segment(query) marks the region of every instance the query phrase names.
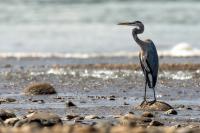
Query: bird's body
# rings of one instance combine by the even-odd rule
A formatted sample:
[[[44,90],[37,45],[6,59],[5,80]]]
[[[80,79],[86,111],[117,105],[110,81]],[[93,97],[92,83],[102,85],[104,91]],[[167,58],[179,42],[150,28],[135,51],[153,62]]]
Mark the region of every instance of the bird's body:
[[[149,87],[150,88],[154,88],[156,84],[157,80],[158,68],[159,64],[157,51],[155,46],[153,42],[150,40],[149,42],[148,40],[147,47],[148,47],[146,51],[146,48],[145,50],[141,50],[139,54],[139,56],[141,67],[143,71],[145,77],[147,81],[147,83]]]
[[[144,25],[139,21],[134,21],[136,22],[131,22],[119,23],[119,25],[128,25],[135,26],[137,27],[133,29],[132,32],[133,37],[137,44],[141,47],[141,51],[139,53],[139,57],[141,66],[145,79],[145,89],[144,102],[146,102],[146,87],[148,84],[148,87],[153,89],[154,91],[154,103],[156,100],[155,91],[155,87],[157,80],[158,71],[159,63],[157,51],[155,46],[153,42],[149,39],[148,39],[144,41],[140,40],[137,35],[143,33],[144,29]]]

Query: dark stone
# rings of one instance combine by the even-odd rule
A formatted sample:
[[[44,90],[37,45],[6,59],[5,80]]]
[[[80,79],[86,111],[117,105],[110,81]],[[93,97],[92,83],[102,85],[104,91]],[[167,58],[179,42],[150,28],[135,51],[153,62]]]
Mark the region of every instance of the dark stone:
[[[0,119],[4,121],[5,120],[7,119],[16,117],[16,116],[13,112],[8,110],[2,110],[4,109],[0,110]]]
[[[155,116],[150,112],[144,112],[142,115],[142,117],[147,117],[151,118]]]
[[[167,115],[177,115],[178,114],[176,110],[172,109],[169,110],[164,113]]]
[[[67,101],[66,104],[67,107],[76,107],[76,105],[71,101]]]
[[[30,95],[41,95],[52,94],[56,94],[55,88],[51,85],[48,83],[34,83],[32,84],[31,84],[25,88],[25,94]]]
[[[153,121],[148,125],[153,126],[163,126],[164,124],[158,121]]]

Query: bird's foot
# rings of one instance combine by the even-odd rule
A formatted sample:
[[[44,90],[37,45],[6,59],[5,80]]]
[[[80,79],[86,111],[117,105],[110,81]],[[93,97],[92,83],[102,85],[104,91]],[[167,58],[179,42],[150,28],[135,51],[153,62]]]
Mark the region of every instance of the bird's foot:
[[[142,106],[144,104],[148,103],[147,102],[146,100],[142,100],[144,101],[139,105]]]
[[[151,105],[155,103],[157,101],[155,100],[147,102]]]

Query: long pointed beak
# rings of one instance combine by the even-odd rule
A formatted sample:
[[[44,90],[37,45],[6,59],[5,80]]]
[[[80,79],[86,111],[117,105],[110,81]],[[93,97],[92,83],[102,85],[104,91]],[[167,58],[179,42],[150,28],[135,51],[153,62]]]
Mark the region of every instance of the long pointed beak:
[[[118,25],[122,25],[133,26],[135,24],[132,22],[121,22],[119,23],[118,24]]]

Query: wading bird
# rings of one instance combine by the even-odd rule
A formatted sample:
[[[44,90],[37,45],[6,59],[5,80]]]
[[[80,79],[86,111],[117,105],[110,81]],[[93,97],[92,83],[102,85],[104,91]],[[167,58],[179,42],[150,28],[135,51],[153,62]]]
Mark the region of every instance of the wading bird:
[[[141,50],[139,54],[140,63],[143,71],[143,73],[145,77],[145,88],[144,101],[141,103],[147,102],[146,95],[146,88],[148,84],[148,87],[153,89],[154,95],[154,100],[149,103],[153,103],[156,102],[155,87],[157,81],[157,77],[159,64],[158,56],[156,48],[153,42],[149,39],[148,39],[144,41],[139,39],[137,35],[143,33],[144,31],[144,27],[143,23],[139,21],[134,21],[136,22],[124,22],[117,24],[120,25],[126,25],[131,26],[135,26],[137,27],[133,29],[132,32],[133,37],[136,42],[141,48]]]

